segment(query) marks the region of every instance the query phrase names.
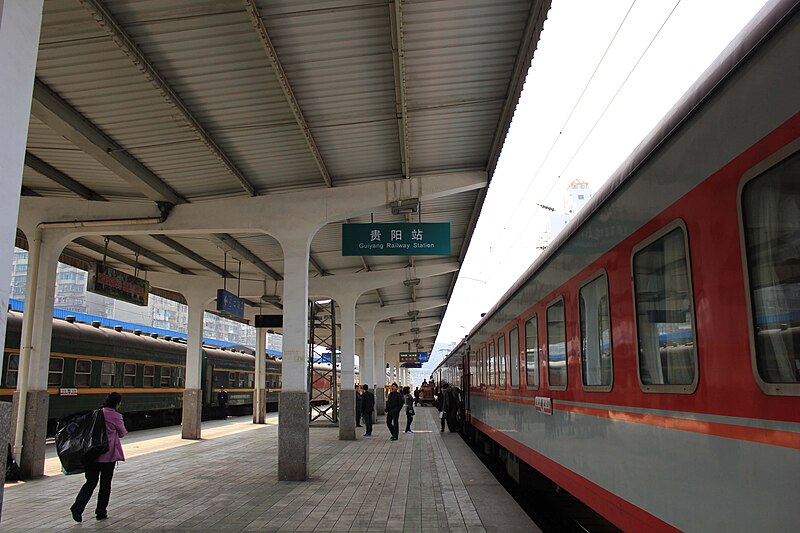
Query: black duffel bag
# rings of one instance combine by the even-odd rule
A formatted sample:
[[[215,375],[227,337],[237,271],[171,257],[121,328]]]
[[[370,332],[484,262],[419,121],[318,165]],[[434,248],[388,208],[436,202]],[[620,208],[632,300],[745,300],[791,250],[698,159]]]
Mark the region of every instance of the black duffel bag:
[[[103,410],[98,409],[93,411],[85,411],[60,419],[58,423],[55,437],[57,453],[62,465],[62,470],[66,475],[77,474],[85,472],[85,465],[96,461],[99,456],[108,451],[108,441]]]

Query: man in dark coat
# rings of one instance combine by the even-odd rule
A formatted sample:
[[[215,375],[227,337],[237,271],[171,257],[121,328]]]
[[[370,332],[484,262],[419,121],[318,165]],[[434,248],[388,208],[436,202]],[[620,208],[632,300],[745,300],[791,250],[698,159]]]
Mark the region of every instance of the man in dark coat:
[[[355,415],[356,427],[362,427],[360,421],[361,423],[362,405],[362,396],[359,385],[355,385]]]
[[[364,436],[371,436],[372,432],[372,426],[373,422],[372,418],[374,409],[375,401],[373,393],[369,390],[369,386],[363,383],[362,387],[363,391],[361,397],[361,413],[363,416],[364,422],[366,429]]]
[[[417,406],[421,405],[420,399],[421,393],[419,387],[416,387],[414,393],[414,405]]]
[[[387,399],[386,406],[387,425],[391,434],[391,440],[395,441],[398,440],[399,432],[399,414],[404,405],[404,400],[402,394],[398,391],[398,387],[397,383],[392,383],[391,390]]]
[[[217,396],[219,406],[222,418],[225,419],[227,418],[227,412],[228,394],[225,389],[225,387],[221,385],[220,387],[220,391]]]

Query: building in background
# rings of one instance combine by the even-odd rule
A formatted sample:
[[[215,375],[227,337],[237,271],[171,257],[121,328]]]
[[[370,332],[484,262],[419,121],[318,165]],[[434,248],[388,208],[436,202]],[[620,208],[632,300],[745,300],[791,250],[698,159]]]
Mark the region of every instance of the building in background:
[[[545,249],[567,225],[582,208],[587,204],[593,193],[587,182],[575,178],[568,186],[565,197],[563,211],[555,208],[539,204],[543,208],[551,212],[548,228],[540,235],[540,244],[539,248]]]
[[[188,307],[184,304],[151,294],[147,308],[86,291],[88,272],[59,262],[57,269],[54,306],[60,308],[179,332],[186,333],[188,322]],[[209,313],[204,314],[204,337],[255,347],[255,328],[250,326]],[[11,298],[25,300],[27,285],[28,251],[15,247],[12,270],[11,289]],[[268,335],[269,344],[267,348],[279,351],[282,344],[281,334]]]

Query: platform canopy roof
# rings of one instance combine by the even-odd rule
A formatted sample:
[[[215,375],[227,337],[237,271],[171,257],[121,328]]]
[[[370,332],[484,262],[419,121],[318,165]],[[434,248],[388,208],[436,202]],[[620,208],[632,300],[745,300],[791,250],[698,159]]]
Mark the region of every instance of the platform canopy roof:
[[[546,0],[412,0],[401,2],[356,0],[45,0],[22,191],[23,195],[82,198],[98,201],[193,203],[213,199],[255,196],[452,171],[479,170],[493,174],[550,3]],[[227,273],[247,279],[280,280],[283,276],[283,254],[276,240],[263,234],[217,234],[204,236],[152,235],[88,237],[74,241],[64,252],[64,259],[80,266],[104,257],[117,269],[222,276],[227,255]],[[481,189],[421,204],[418,214],[394,214],[388,209],[348,222],[392,222],[408,220],[451,223],[452,260],[463,261],[485,194]],[[311,277],[413,266],[433,259],[429,257],[342,257],[340,222],[322,228],[311,243]],[[421,280],[419,285],[400,284],[364,294],[358,304],[412,303],[418,298],[451,296],[456,273]],[[444,316],[445,307],[421,312],[420,318]],[[303,217],[303,205],[297,205],[297,217]]]

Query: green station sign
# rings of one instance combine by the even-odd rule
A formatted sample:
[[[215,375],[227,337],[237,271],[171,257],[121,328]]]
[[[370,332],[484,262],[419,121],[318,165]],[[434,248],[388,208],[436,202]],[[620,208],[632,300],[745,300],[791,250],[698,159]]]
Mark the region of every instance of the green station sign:
[[[450,223],[373,223],[369,224],[342,224],[342,256],[376,256],[387,255],[392,256],[431,255],[450,255],[451,251],[450,232]]]
[[[399,352],[399,362],[404,363],[415,363],[419,362],[419,357],[417,352]]]

